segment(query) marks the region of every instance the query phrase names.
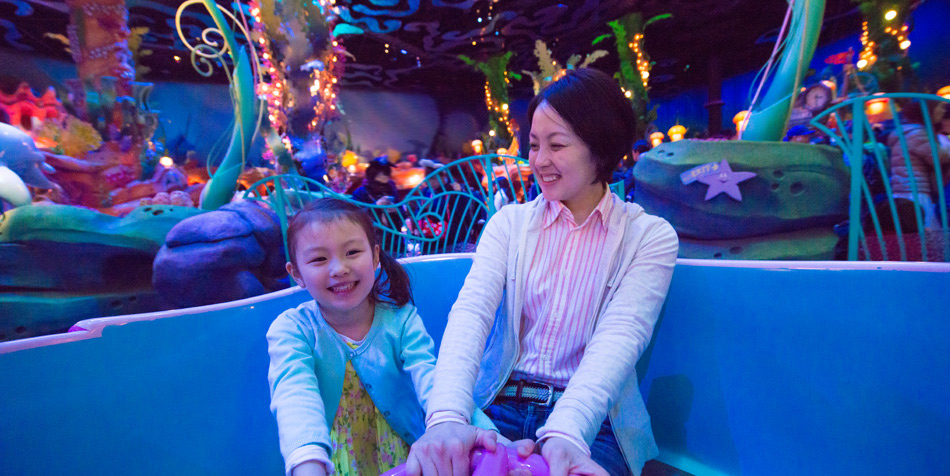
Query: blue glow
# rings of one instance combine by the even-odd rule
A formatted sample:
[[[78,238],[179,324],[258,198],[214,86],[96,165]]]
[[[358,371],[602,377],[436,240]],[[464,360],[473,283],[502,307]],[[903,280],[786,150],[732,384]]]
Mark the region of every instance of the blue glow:
[[[400,50],[402,54],[407,54],[407,51],[405,49],[401,49],[403,50]]]

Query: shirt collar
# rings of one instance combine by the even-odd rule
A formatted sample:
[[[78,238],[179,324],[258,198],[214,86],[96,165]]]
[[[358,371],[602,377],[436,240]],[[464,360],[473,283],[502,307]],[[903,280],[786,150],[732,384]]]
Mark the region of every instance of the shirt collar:
[[[543,228],[549,228],[557,219],[562,217],[577,226],[584,225],[575,223],[571,211],[560,201],[548,201],[542,197],[545,202],[545,207],[542,218],[542,224]],[[613,194],[609,188],[605,188],[605,193],[587,220],[598,219],[606,230],[608,223],[608,219],[613,203]]]

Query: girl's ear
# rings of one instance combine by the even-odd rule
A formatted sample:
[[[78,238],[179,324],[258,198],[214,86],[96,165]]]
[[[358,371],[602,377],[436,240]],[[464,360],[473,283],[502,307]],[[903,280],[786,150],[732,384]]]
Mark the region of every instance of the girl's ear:
[[[377,245],[374,245],[374,253],[373,257],[374,261],[374,268],[379,268],[380,264],[380,247],[377,243]]]
[[[287,271],[291,276],[300,288],[305,289],[305,284],[303,280],[302,280],[299,274],[291,262],[288,262],[284,265]]]

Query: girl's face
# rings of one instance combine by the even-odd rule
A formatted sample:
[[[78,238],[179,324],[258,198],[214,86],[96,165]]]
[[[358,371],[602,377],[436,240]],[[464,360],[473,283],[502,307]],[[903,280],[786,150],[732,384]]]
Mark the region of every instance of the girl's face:
[[[536,109],[533,116],[530,133],[530,142],[529,163],[545,198],[551,201],[562,201],[568,208],[572,208],[571,204],[599,198],[603,192],[603,186],[596,180],[596,168],[592,154],[588,147],[555,110],[546,102],[542,102]]]
[[[376,267],[379,262],[379,246],[371,247],[364,231],[358,224],[346,219],[341,219],[323,223],[315,222],[302,229],[296,245],[295,255],[296,265],[287,262],[287,269],[301,287],[306,289],[318,304],[325,319],[330,323],[345,323],[366,311],[371,319],[373,304],[368,298],[374,285]]]

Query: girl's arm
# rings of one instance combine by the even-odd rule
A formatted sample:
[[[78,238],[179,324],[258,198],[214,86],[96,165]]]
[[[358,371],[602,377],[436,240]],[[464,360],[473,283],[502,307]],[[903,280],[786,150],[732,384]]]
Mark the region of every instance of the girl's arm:
[[[430,402],[427,408],[427,416],[431,417],[436,412],[453,412],[465,418],[472,415],[475,408],[473,390],[486,342],[505,289],[510,235],[510,209],[506,206],[489,220],[480,239],[472,266],[455,303],[450,311],[440,350]]]
[[[280,436],[279,440],[281,452],[286,462],[294,450],[309,444],[318,444],[329,454],[331,449],[329,445],[330,437],[318,381],[314,372],[313,345],[312,334],[308,335],[297,321],[289,317],[285,313],[278,317],[267,332],[268,350],[270,357],[268,376],[271,394],[271,409],[276,418]],[[288,473],[294,468],[286,468]]]
[[[650,339],[669,287],[678,250],[678,239],[672,227],[664,221],[659,221],[646,232],[632,261],[622,275],[611,300],[607,305],[587,346],[579,366],[546,423],[538,432],[539,438],[550,432],[562,433],[587,443],[592,442],[606,416],[609,405],[614,403],[627,379],[632,375],[637,361]]]
[[[429,397],[433,383],[436,360],[433,353],[434,343],[430,335],[426,330],[423,323],[414,306],[409,305],[409,315],[405,321],[403,328],[400,345],[400,355],[403,369],[407,371],[411,377],[416,394],[423,409],[427,408]],[[480,409],[476,409],[472,419],[472,424],[483,429],[497,431],[496,427],[487,416]]]

